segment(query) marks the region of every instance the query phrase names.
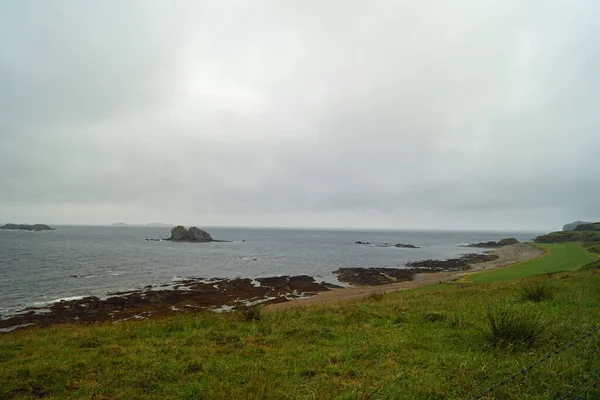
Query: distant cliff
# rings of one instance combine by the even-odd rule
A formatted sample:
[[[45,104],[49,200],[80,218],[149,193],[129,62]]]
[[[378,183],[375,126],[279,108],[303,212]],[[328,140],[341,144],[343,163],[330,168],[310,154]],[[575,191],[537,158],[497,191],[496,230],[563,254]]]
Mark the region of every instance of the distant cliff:
[[[40,231],[55,230],[47,225],[39,224],[30,225],[26,224],[15,224],[9,223],[2,226],[1,225],[0,229],[11,230],[19,230],[36,231]]]
[[[576,229],[579,225],[590,224],[590,222],[578,221],[574,221],[576,222],[569,223],[564,225],[562,230],[565,231],[572,231]]]

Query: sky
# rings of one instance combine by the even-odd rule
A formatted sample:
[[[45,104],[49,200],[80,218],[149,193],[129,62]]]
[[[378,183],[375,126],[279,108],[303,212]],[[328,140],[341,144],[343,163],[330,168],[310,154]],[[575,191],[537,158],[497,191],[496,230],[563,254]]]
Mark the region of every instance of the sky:
[[[115,1],[24,0],[0,2],[0,222],[61,224],[166,223],[205,226],[265,226],[409,229],[555,230],[576,219],[600,221],[600,6],[598,1],[513,0],[307,1],[262,0],[244,1]]]

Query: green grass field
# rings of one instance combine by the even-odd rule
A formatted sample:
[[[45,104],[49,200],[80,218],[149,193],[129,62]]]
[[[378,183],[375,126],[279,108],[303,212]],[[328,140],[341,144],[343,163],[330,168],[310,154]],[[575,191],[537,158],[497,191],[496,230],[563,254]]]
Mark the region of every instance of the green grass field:
[[[519,279],[534,275],[576,270],[589,263],[597,259],[599,255],[590,253],[580,244],[576,242],[569,242],[557,244],[536,244],[545,250],[546,254],[539,258],[512,266],[487,272],[477,273],[469,276],[464,280],[472,282],[499,282]]]
[[[529,278],[522,282],[479,284],[446,283],[410,291],[392,293],[342,305],[264,314],[259,322],[246,322],[238,315],[199,314],[144,321],[128,321],[116,324],[61,325],[43,329],[31,329],[0,335],[0,399],[102,399],[467,399],[590,330],[600,322],[600,269],[589,269]],[[596,334],[495,392],[497,399],[554,398],[566,392],[600,364],[600,338]],[[530,349],[488,347],[480,330],[485,327],[487,307],[505,309],[516,315],[532,315],[540,318],[546,329]],[[544,285],[553,293],[552,299],[536,303],[521,299],[523,287],[532,281]],[[592,388],[587,399],[599,398],[600,391]]]

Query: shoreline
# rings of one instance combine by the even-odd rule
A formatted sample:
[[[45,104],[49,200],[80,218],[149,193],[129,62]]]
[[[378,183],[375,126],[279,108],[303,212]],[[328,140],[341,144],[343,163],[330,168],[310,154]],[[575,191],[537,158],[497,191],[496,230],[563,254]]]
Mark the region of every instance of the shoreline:
[[[415,275],[414,280],[388,284],[380,286],[364,286],[354,287],[342,290],[338,289],[320,293],[310,298],[293,300],[285,303],[268,305],[263,309],[268,312],[320,305],[328,305],[358,300],[366,297],[375,293],[380,294],[397,291],[408,290],[444,282],[456,280],[473,273],[507,267],[539,257],[545,252],[532,244],[526,243],[520,243],[491,250],[489,253],[499,256],[494,260],[471,264],[468,269],[459,271],[437,272],[426,272]]]
[[[484,255],[468,254],[458,258],[446,260],[426,260],[407,265],[408,268],[349,268],[353,274],[360,270],[358,279],[350,283],[364,283],[368,285],[344,287],[325,282],[318,282],[312,277],[307,275],[260,278],[208,279],[192,279],[179,282],[173,289],[153,290],[149,288],[140,290],[116,293],[105,299],[94,297],[85,297],[56,302],[43,307],[30,307],[17,314],[0,319],[0,333],[33,326],[46,326],[65,323],[75,323],[118,322],[135,319],[158,318],[181,313],[214,312],[223,312],[246,309],[250,307],[263,306],[265,311],[270,311],[353,300],[377,293],[415,288],[453,279],[481,270],[507,266],[539,256],[543,251],[530,244],[519,244],[493,249]],[[373,280],[374,273],[378,279]]]

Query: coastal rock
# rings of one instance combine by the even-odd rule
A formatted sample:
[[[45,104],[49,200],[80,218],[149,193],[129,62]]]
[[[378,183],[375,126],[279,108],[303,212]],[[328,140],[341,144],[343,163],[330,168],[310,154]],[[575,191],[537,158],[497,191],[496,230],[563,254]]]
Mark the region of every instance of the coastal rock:
[[[405,244],[400,243],[393,245],[398,248],[404,248],[417,249],[420,247],[410,244]]]
[[[214,241],[209,233],[194,226],[188,229],[180,225],[175,227],[171,231],[171,235],[170,240],[175,241],[198,242],[210,242]]]
[[[521,243],[515,238],[504,238],[497,242],[493,241],[475,243],[467,245],[466,247],[488,248],[502,247],[504,246],[516,244]]]
[[[193,239],[191,240],[195,241],[204,242],[209,242],[213,241],[213,239],[209,233],[194,226],[189,229],[189,232]]]
[[[87,297],[79,299],[59,301],[42,308],[28,308],[26,313],[22,313],[0,320],[0,332],[30,324],[42,326],[68,322],[73,323],[108,321],[117,322],[134,319],[157,318],[173,314],[202,312],[208,310],[218,311],[240,309],[251,306],[279,303],[302,297],[312,296],[319,292],[327,291],[336,286],[322,282],[318,284],[311,276],[302,275],[298,276],[283,276],[257,279],[261,284],[256,286],[251,278],[222,279],[191,279],[184,281],[174,289],[153,290],[148,286],[141,290],[115,293],[109,293],[109,297],[102,300],[96,297]]]
[[[1,225],[0,229],[13,230],[19,230],[36,231],[40,231],[55,230],[47,225],[39,224],[30,225],[26,224],[15,224],[9,223],[2,226]]]
[[[378,243],[380,244],[360,241],[356,241],[355,244],[366,245],[373,247],[386,247],[407,248],[416,249],[420,247],[410,244],[404,244],[400,243],[392,245],[388,243]]]
[[[499,257],[494,254],[484,254],[474,253],[461,256],[462,257],[445,260],[425,260],[406,263],[406,268],[373,267],[369,268],[340,268],[332,272],[337,276],[340,282],[348,283],[357,286],[377,286],[386,284],[413,280],[415,275],[420,273],[424,273],[448,271],[460,271],[469,269],[472,264],[490,261]]]

